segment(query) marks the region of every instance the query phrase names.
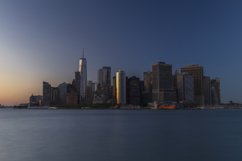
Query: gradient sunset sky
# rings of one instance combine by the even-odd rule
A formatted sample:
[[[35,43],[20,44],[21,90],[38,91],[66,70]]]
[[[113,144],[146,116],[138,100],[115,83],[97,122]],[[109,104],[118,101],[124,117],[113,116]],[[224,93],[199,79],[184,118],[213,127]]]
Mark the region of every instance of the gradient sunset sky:
[[[113,74],[117,69],[124,69],[129,76],[134,75],[142,77],[144,71],[151,70],[151,65],[159,61],[164,61],[173,65],[173,70],[189,64],[199,64],[204,66],[205,74],[212,77],[217,77],[221,79],[221,87],[222,101],[226,102],[230,100],[242,102],[242,58],[242,1],[237,0],[141,0],[0,0],[0,104],[10,105],[27,102],[31,94],[42,94],[42,81],[48,81],[54,86],[64,82],[71,82],[74,77],[74,73],[78,68],[78,61],[82,54],[82,48],[86,48],[86,56],[88,63],[88,79],[96,81],[98,69],[103,66],[111,66]]]

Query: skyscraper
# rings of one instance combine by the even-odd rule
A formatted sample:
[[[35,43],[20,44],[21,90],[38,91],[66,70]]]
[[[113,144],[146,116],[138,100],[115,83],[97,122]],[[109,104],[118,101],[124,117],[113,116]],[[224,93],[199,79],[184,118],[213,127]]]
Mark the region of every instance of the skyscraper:
[[[68,84],[67,83],[63,83],[58,86],[59,90],[60,102],[60,104],[65,105],[66,103],[66,97],[68,88]]]
[[[140,105],[141,103],[141,95],[140,80],[138,77],[133,76],[129,78],[128,77],[126,85],[127,87],[127,103],[133,105]]]
[[[124,71],[120,70],[116,72],[116,100],[118,105],[122,105],[126,104],[126,76]]]
[[[152,67],[152,75],[153,79],[152,84],[152,93],[153,97],[152,97],[154,102],[159,102],[176,101],[176,93],[174,89],[173,88],[173,82],[172,69],[172,65],[164,63],[165,62],[158,62],[157,64],[153,64]]]
[[[116,97],[117,99],[116,94],[117,93],[116,90],[117,92],[116,87],[116,76],[113,76],[113,80],[112,78],[113,82],[112,91],[112,96],[114,99],[116,103]]]
[[[58,105],[60,103],[59,100],[59,91],[58,87],[51,87],[51,105]]]
[[[83,54],[82,58],[80,58],[79,63],[80,80],[80,103],[85,101],[86,95],[87,78],[87,61],[85,57],[84,56],[84,51]]]
[[[209,76],[204,76],[203,79],[203,85],[204,99],[204,104],[206,105],[210,105],[211,103],[211,81]]]
[[[43,105],[45,106],[49,106],[51,102],[51,85],[47,82],[43,82]]]
[[[67,84],[67,88],[66,99],[66,104],[69,105],[74,105],[78,104],[78,95],[75,88],[72,84]]]
[[[75,87],[77,93],[78,99],[78,103],[80,103],[80,73],[81,72],[77,71],[75,73],[75,78],[73,82],[73,86]]]
[[[194,100],[194,85],[193,76],[189,74],[185,73],[180,73],[178,70],[175,75],[175,84],[174,84],[176,88],[177,92],[177,97],[178,102],[193,102]]]
[[[88,104],[92,104],[93,102],[95,90],[95,83],[91,81],[88,81],[86,91],[86,103]]]
[[[111,79],[111,67],[104,66],[103,68],[102,66],[102,68],[98,70],[98,80],[96,96],[99,97],[100,101],[102,100],[103,103],[107,102],[108,100],[109,102],[112,97]]]
[[[102,66],[102,68],[98,70],[98,84],[100,84],[102,86],[111,86],[111,67],[104,66],[103,68]]]
[[[183,73],[187,73],[193,76],[194,80],[194,100],[196,104],[200,105],[204,105],[204,97],[203,82],[203,78],[204,76],[203,71],[203,67],[199,65],[188,65],[190,66],[183,67],[181,68],[181,72]]]
[[[144,99],[145,103],[149,103],[152,102],[152,72],[144,72],[144,92],[143,90]]]
[[[212,79],[211,82],[211,101],[212,105],[219,105],[221,102],[220,87],[220,80],[218,79]]]
[[[102,74],[103,78],[103,84],[107,86],[111,86],[111,67],[109,67],[105,66],[105,68],[104,66],[102,70],[103,72],[103,76]]]

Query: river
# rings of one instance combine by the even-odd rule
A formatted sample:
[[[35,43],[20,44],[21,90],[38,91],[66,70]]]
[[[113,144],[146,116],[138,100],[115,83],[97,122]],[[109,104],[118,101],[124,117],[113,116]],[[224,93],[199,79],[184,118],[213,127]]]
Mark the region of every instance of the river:
[[[172,111],[154,110],[32,110],[0,109],[0,161],[241,161],[242,157],[242,110],[176,110]]]

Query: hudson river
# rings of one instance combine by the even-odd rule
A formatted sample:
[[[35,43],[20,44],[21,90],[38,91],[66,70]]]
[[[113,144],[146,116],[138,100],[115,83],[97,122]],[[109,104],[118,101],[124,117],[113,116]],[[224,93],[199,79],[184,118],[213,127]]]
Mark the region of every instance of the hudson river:
[[[182,110],[168,111],[136,110],[38,110],[10,110],[0,109],[0,161],[242,161],[242,110]]]

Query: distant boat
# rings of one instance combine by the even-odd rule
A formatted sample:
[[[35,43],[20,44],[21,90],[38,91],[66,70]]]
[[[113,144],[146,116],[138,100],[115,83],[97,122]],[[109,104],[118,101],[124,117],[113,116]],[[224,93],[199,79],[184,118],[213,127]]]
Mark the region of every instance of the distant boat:
[[[163,109],[172,110],[177,109],[177,107],[176,103],[170,102],[166,103],[163,103],[159,104],[158,109]]]

